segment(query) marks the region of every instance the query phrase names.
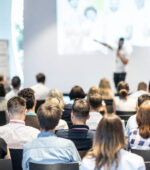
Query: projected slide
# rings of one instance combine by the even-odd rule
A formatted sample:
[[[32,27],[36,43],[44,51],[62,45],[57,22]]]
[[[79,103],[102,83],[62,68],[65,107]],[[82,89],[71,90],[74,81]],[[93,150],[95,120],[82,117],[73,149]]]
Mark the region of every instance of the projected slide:
[[[57,33],[58,41],[58,51],[60,55],[69,54],[86,54],[92,53],[99,50],[104,50],[103,46],[93,41],[94,38],[98,40],[109,44],[115,46],[117,43],[118,38],[122,36],[122,37],[126,38],[126,42],[128,42],[133,45],[138,46],[150,46],[150,20],[149,22],[150,14],[149,10],[150,8],[150,0],[57,0],[57,27],[58,35]]]

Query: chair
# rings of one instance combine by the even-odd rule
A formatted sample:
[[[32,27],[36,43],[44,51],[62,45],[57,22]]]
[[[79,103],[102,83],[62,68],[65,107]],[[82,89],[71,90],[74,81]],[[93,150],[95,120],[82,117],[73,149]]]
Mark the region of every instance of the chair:
[[[7,114],[6,111],[0,111],[0,126],[6,125],[8,122]]]
[[[62,115],[62,119],[66,121],[68,125],[69,129],[72,125],[71,118],[72,104],[66,104],[64,108],[64,111]]]
[[[0,159],[0,170],[12,170],[12,164],[11,159]]]
[[[36,103],[37,101],[35,109],[35,113],[37,113],[38,108],[44,103],[45,103],[45,100],[37,100]]]
[[[109,113],[113,113],[114,112],[113,103],[114,102],[113,99],[104,99],[105,105],[106,103],[107,112]]]
[[[10,153],[12,161],[13,170],[22,170],[22,163],[23,153],[23,149],[10,149]]]
[[[79,170],[79,164],[77,163],[65,163],[51,164],[43,164],[29,163],[29,169],[32,170]]]
[[[131,152],[141,156],[142,157],[143,157],[145,163],[146,169],[146,170],[150,170],[150,150],[143,150],[131,149]]]
[[[80,156],[82,160],[83,159],[85,155],[86,155],[89,150],[78,150]]]

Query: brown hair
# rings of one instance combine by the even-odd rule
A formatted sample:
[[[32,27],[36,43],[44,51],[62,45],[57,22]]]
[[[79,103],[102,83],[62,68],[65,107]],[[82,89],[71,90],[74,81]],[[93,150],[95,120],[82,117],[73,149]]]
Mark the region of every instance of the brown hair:
[[[96,109],[100,107],[101,105],[102,107],[102,98],[100,94],[96,93],[92,95],[91,94],[88,98],[88,101],[90,105],[90,107]]]
[[[110,83],[108,79],[104,78],[102,78],[99,83],[99,88],[102,89],[100,88],[105,89],[111,89]]]
[[[147,91],[147,84],[144,82],[140,82],[138,85],[137,91],[138,90],[139,91],[140,90]]]
[[[46,131],[51,130],[53,130],[58,124],[62,114],[62,110],[58,104],[52,104],[48,102],[47,102],[43,104],[42,104],[38,110],[37,114],[40,125],[40,127]]]
[[[84,98],[85,97],[85,93],[83,89],[81,88],[83,87],[78,86],[74,86],[71,90],[69,94],[70,99],[72,100],[78,98]]]
[[[120,84],[117,85],[117,89],[118,93],[121,98],[126,98],[128,95],[129,90],[129,86],[127,82],[122,81],[118,83]]]
[[[5,90],[4,85],[0,83],[0,97],[5,97],[6,93]]]
[[[7,106],[8,112],[12,115],[21,114],[25,112],[26,106],[26,102],[24,98],[17,96],[16,97],[12,97],[9,101],[8,99]]]
[[[141,136],[146,139],[150,137],[150,101],[145,101],[140,107],[137,113],[136,120],[137,118],[137,123],[139,128],[139,132],[140,136]]]
[[[92,148],[87,155],[87,156],[91,156],[96,159],[96,162],[95,169],[100,169],[103,165],[105,170],[111,169],[112,164],[115,162],[116,162],[116,168],[118,167],[119,161],[119,155],[118,155],[120,150],[125,147],[126,144],[125,141],[124,133],[121,120],[117,115],[113,114],[109,115],[105,115],[100,122],[97,128]]]
[[[44,74],[42,73],[40,73],[36,75],[36,79],[38,83],[44,83],[46,78]]]
[[[88,103],[85,99],[79,99],[75,100],[72,107],[72,111],[76,118],[81,119],[82,119],[82,120],[87,118],[89,114],[90,108],[90,107]]]
[[[139,108],[141,104],[147,100],[150,100],[150,94],[144,94],[138,97],[138,106]]]

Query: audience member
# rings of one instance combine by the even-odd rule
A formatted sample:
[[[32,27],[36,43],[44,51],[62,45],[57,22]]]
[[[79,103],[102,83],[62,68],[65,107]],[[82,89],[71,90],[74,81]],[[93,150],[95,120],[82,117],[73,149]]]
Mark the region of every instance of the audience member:
[[[7,109],[7,102],[5,98],[5,89],[3,84],[0,84],[0,111],[6,111]]]
[[[38,100],[44,100],[48,97],[49,89],[45,86],[45,82],[46,78],[44,74],[42,73],[40,73],[36,75],[37,84],[31,87],[34,91],[35,93],[35,99]]]
[[[56,132],[57,136],[68,139],[72,140],[76,146],[78,150],[86,150],[91,148],[92,147],[92,143],[94,134],[94,131],[89,130],[89,128],[86,124],[86,122],[89,117],[89,112],[90,108],[88,102],[84,99],[76,99],[72,107],[72,111],[71,115],[72,125],[71,129],[67,130],[60,130]]]
[[[129,86],[128,83],[127,83],[123,81],[122,81],[118,84],[117,88],[117,92],[118,90],[119,98],[118,96],[115,100],[116,106],[116,110],[119,111],[126,111],[124,112],[129,111],[136,111],[136,100],[128,97],[129,90]]]
[[[148,87],[148,91],[150,94],[150,81]]]
[[[81,165],[80,170],[87,170],[104,169],[129,170],[145,170],[145,167],[143,158],[137,155],[124,150],[125,146],[125,139],[122,124],[120,118],[116,115],[110,114],[104,116],[98,126],[95,137],[92,149],[89,152],[83,160]]]
[[[137,120],[136,116],[137,118],[137,114],[136,114],[132,116],[128,119],[126,126],[126,128],[125,135],[128,136],[129,136],[130,132],[133,130],[138,128]],[[140,96],[137,101],[137,112],[138,110],[138,109],[141,105],[142,103],[148,100],[150,101],[150,94],[144,94]]]
[[[22,164],[23,170],[29,170],[29,162],[39,163],[46,164],[62,163],[73,162],[78,162],[80,161],[80,157],[76,148],[72,141],[66,139],[60,138],[55,135],[55,129],[60,119],[62,114],[62,109],[58,106],[60,105],[49,104],[51,103],[46,103],[42,105],[41,105],[39,109],[38,110],[38,117],[41,129],[41,133],[38,136],[38,138],[29,143],[25,145],[23,153],[23,160]]]
[[[7,93],[5,98],[6,98],[7,101],[11,98],[18,95],[19,90],[21,83],[21,81],[19,77],[17,76],[16,76],[12,78],[11,84],[13,88],[10,92]]]
[[[14,97],[10,99],[7,104],[8,113],[10,118],[10,120],[9,124],[5,125],[0,127],[0,137],[4,139],[8,145],[9,148],[20,149],[22,149],[25,143],[29,142],[30,141],[37,137],[39,130],[36,129],[32,127],[27,126],[26,127],[24,122],[26,113],[26,103],[24,99],[20,97]]]
[[[18,97],[19,96],[25,99],[26,101],[26,108],[27,110],[25,120],[25,125],[30,126],[35,128],[40,129],[40,126],[38,121],[37,114],[35,112],[36,101],[35,100],[34,91],[30,88],[26,88],[22,90],[18,93]]]
[[[131,149],[137,149],[146,150],[150,150],[150,100],[148,101],[146,101],[140,106],[136,116],[138,127],[136,129],[132,130],[131,131],[129,137],[129,144]]]
[[[8,84],[6,79],[4,75],[0,73],[0,84],[3,84],[6,92],[7,93],[11,90],[10,86]]]
[[[1,137],[0,139],[0,159],[10,159],[10,153],[6,143]]]

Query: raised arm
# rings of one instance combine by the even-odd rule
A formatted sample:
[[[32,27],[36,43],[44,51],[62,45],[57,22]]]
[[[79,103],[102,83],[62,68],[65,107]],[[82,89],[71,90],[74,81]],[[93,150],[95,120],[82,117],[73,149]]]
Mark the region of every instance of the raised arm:
[[[94,39],[94,41],[112,50],[114,49],[109,45],[107,43],[101,42],[97,40]]]

